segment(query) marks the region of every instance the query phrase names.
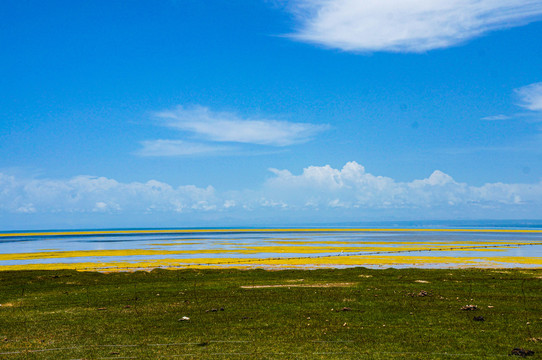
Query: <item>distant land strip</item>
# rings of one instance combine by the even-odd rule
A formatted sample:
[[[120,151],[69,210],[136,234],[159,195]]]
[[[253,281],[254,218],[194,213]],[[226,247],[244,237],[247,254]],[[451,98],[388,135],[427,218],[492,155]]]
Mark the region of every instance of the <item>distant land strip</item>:
[[[114,235],[137,234],[186,234],[195,233],[287,233],[336,232],[468,232],[513,233],[542,233],[542,229],[452,229],[448,228],[444,229],[425,228],[421,229],[415,228],[290,228],[281,228],[275,229],[271,228],[255,229],[235,229],[182,229],[128,230],[94,230],[72,231],[52,231],[30,232],[6,232],[0,233],[0,237],[16,237],[39,236],[66,236],[89,235]]]

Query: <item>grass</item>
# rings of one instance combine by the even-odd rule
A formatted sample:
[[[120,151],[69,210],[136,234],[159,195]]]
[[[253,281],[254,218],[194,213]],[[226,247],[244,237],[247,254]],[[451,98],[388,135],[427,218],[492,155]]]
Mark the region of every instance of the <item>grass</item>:
[[[1,271],[0,277],[0,359],[194,358],[327,359],[436,359],[467,358],[500,359],[509,356],[515,347],[534,351],[533,359],[542,358],[542,270],[408,269],[371,270],[364,268],[265,271],[261,270],[163,270],[111,273],[60,271]],[[475,311],[460,310],[469,303],[478,307]],[[475,321],[474,316],[483,317],[484,321]],[[185,316],[191,320],[180,321]]]

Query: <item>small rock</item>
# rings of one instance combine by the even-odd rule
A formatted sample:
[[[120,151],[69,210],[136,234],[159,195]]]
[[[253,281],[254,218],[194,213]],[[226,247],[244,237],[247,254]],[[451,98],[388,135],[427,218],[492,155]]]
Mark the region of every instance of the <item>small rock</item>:
[[[514,348],[511,353],[511,355],[515,355],[523,357],[529,356],[533,356],[534,355],[534,351],[521,348]]]
[[[184,316],[177,321],[190,321],[190,318],[186,316]]]
[[[478,310],[478,307],[475,305],[466,305],[462,307],[461,310],[466,311],[471,311]]]
[[[344,307],[340,310],[343,311],[352,311],[352,309],[348,307]]]

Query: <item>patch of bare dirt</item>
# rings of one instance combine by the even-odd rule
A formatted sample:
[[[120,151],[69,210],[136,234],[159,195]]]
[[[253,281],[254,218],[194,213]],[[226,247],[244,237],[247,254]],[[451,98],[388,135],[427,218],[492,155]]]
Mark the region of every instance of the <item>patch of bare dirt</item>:
[[[272,288],[284,288],[284,287],[288,288],[297,287],[315,288],[319,288],[342,287],[349,287],[354,285],[356,283],[324,283],[322,284],[284,284],[262,285],[250,285],[240,286],[241,288],[245,289],[249,289]]]

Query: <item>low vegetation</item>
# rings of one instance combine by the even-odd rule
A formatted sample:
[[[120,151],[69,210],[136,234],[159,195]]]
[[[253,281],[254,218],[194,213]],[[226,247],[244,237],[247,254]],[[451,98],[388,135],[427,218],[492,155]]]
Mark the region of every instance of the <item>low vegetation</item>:
[[[195,358],[326,359],[376,359],[523,358],[542,358],[542,270],[393,269],[377,270],[351,268],[345,269],[264,271],[260,270],[163,270],[111,273],[64,271],[0,271],[0,358],[5,359]]]

